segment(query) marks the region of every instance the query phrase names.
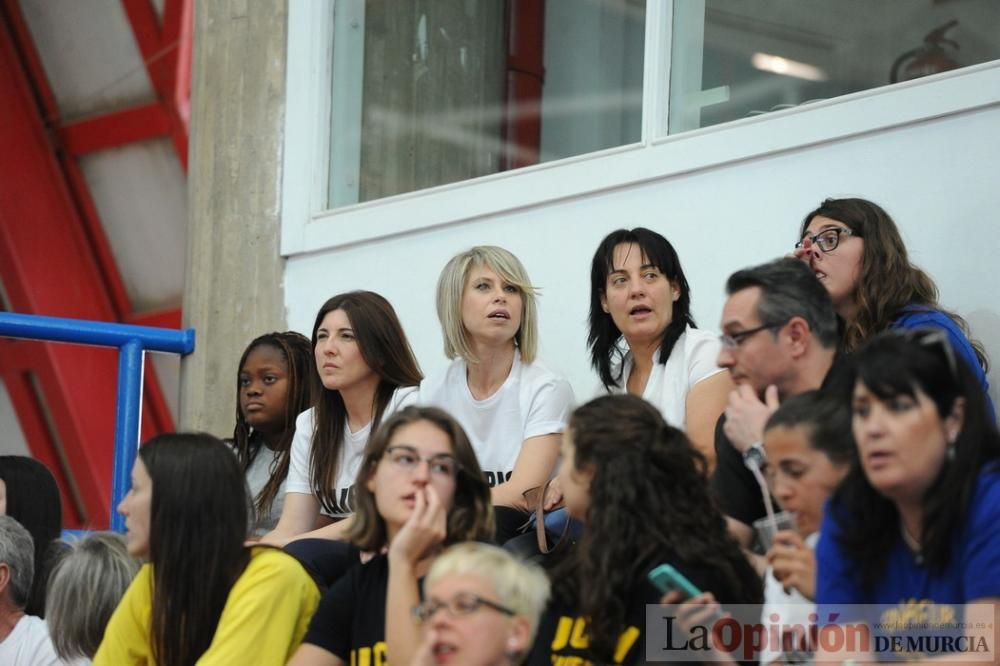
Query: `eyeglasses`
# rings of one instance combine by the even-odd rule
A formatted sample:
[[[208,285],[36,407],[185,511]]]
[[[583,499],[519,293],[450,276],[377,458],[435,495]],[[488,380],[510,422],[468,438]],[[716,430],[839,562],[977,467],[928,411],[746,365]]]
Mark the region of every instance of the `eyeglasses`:
[[[751,336],[763,330],[778,328],[785,325],[786,322],[773,322],[749,329],[728,334],[719,335],[719,339],[723,347],[731,349],[741,346],[744,341]]]
[[[918,328],[907,330],[899,330],[892,332],[905,341],[914,343],[929,349],[938,348],[944,357],[952,379],[956,383],[960,382],[954,351],[946,333],[942,329],[928,328]]]
[[[515,616],[515,611],[504,606],[471,593],[460,593],[447,602],[434,599],[430,599],[417,606],[413,610],[413,614],[416,620],[421,623],[428,621],[441,609],[445,609],[450,616],[454,618],[470,615],[482,607],[486,607],[508,616]]]
[[[455,479],[462,466],[451,454],[442,453],[427,457],[421,456],[414,447],[406,445],[397,445],[386,448],[385,455],[391,463],[401,470],[412,473],[417,467],[421,461],[426,461],[431,475],[441,478]]]
[[[813,236],[807,236],[797,242],[794,247],[798,249],[803,247],[805,240],[809,240],[825,253],[831,252],[839,246],[841,235],[861,237],[850,229],[845,227],[836,227],[826,229]]]

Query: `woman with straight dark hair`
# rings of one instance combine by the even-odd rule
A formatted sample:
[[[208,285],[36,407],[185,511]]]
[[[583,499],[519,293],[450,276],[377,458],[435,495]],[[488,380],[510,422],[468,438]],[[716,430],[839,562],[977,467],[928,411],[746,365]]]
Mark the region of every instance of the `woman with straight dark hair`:
[[[284,506],[277,527],[263,538],[263,542],[282,546],[291,540],[306,537],[333,539],[343,536],[350,524],[346,519],[354,512],[356,488],[354,484],[365,446],[381,421],[403,406],[415,400],[422,375],[395,311],[384,297],[370,291],[353,291],[334,296],[324,303],[317,314],[312,331],[312,345],[316,363],[314,407],[300,414],[296,420]]]
[[[315,584],[297,560],[275,548],[245,546],[249,517],[249,499],[242,469],[227,445],[207,434],[166,434],[155,437],[140,448],[132,474],[132,487],[117,509],[126,519],[126,542],[130,555],[146,560],[110,620],[94,660],[96,665],[149,664],[168,666],[284,663],[300,642],[320,596]]]
[[[61,499],[54,476],[44,464],[35,459],[24,456],[9,455],[0,458],[0,515],[8,515],[20,522],[31,534],[34,545],[34,576],[31,594],[25,609],[26,614],[44,618],[46,587],[50,572],[63,549],[60,539],[62,527]]]
[[[464,541],[492,539],[494,527],[490,491],[470,443],[460,425],[444,411],[431,407],[407,407],[386,421],[367,444],[357,479],[357,509],[348,537],[361,551],[377,553],[371,560],[350,570],[324,596],[302,645],[290,663],[294,666],[338,666],[342,664],[409,663],[421,640],[411,612],[419,602],[418,581],[428,570],[444,547]],[[392,642],[394,655],[387,655],[388,642]]]
[[[830,294],[842,325],[842,345],[845,351],[852,352],[873,336],[885,330],[930,327],[943,329],[955,351],[971,369],[986,396],[991,415],[996,414],[989,398],[988,358],[982,345],[969,337],[969,326],[960,316],[941,307],[938,302],[938,289],[929,275],[911,262],[897,225],[885,210],[873,202],[858,198],[828,199],[806,215],[801,225],[795,255],[808,263]]]
[[[692,447],[683,432],[668,425],[654,406],[633,395],[602,396],[575,410],[563,439],[562,462],[559,475],[569,516],[584,523],[583,536],[551,573],[554,601],[544,615],[529,664],[577,663],[626,664],[645,663],[646,604],[658,603],[662,595],[646,578],[659,564],[670,564],[702,591],[711,592],[721,604],[759,604],[762,598],[761,581],[726,530],[725,520],[710,496],[704,458]]]
[[[817,604],[881,604],[880,615],[866,620],[887,623],[886,608],[908,618],[917,602],[926,614],[936,605],[933,617],[961,617],[963,604],[988,603],[1000,610],[1000,436],[987,412],[982,393],[967,364],[959,361],[946,334],[938,328],[882,333],[858,350],[852,360],[850,381],[843,399],[852,403],[852,427],[858,459],[828,505],[817,550]]]
[[[684,431],[713,468],[715,459],[714,434],[717,421],[725,408],[732,385],[729,375],[715,364],[721,347],[717,335],[697,329],[690,311],[691,293],[678,256],[668,240],[655,231],[640,227],[614,231],[603,239],[592,259],[588,342],[592,365],[597,372],[604,390],[610,393],[627,393],[642,397],[656,406],[667,423]]]
[[[253,533],[259,535],[274,528],[281,515],[289,466],[291,446],[297,415],[311,408],[315,369],[310,341],[298,332],[273,332],[255,338],[245,349],[238,365],[236,419],[233,437],[233,446],[245,472],[250,489],[255,516]]]

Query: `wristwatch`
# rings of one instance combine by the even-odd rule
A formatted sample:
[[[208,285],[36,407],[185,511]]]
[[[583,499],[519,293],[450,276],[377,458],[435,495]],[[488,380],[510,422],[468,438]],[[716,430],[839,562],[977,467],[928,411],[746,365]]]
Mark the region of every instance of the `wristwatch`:
[[[762,471],[767,461],[767,459],[765,451],[761,442],[754,442],[742,453],[744,464],[749,468],[756,468]]]

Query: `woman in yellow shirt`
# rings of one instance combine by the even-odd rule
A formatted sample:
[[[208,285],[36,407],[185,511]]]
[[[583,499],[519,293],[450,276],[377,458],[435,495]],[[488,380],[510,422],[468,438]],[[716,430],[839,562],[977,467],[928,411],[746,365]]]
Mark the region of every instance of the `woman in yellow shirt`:
[[[111,619],[94,660],[94,665],[146,664],[168,666],[195,664],[283,664],[301,641],[320,596],[314,582],[293,557],[271,547],[246,547],[249,502],[244,477],[236,458],[224,443],[206,434],[166,434],[154,438],[141,447],[132,474],[132,488],[117,509],[126,519],[126,538],[129,554],[147,561],[127,591]]]

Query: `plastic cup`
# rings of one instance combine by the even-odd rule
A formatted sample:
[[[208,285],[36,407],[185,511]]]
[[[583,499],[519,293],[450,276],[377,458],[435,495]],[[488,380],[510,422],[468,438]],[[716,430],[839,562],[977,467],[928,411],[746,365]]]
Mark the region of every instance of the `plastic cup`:
[[[784,530],[795,530],[797,526],[795,514],[788,511],[782,511],[772,516],[766,516],[753,522],[753,526],[759,542],[765,554],[770,548],[773,543],[776,532]]]

